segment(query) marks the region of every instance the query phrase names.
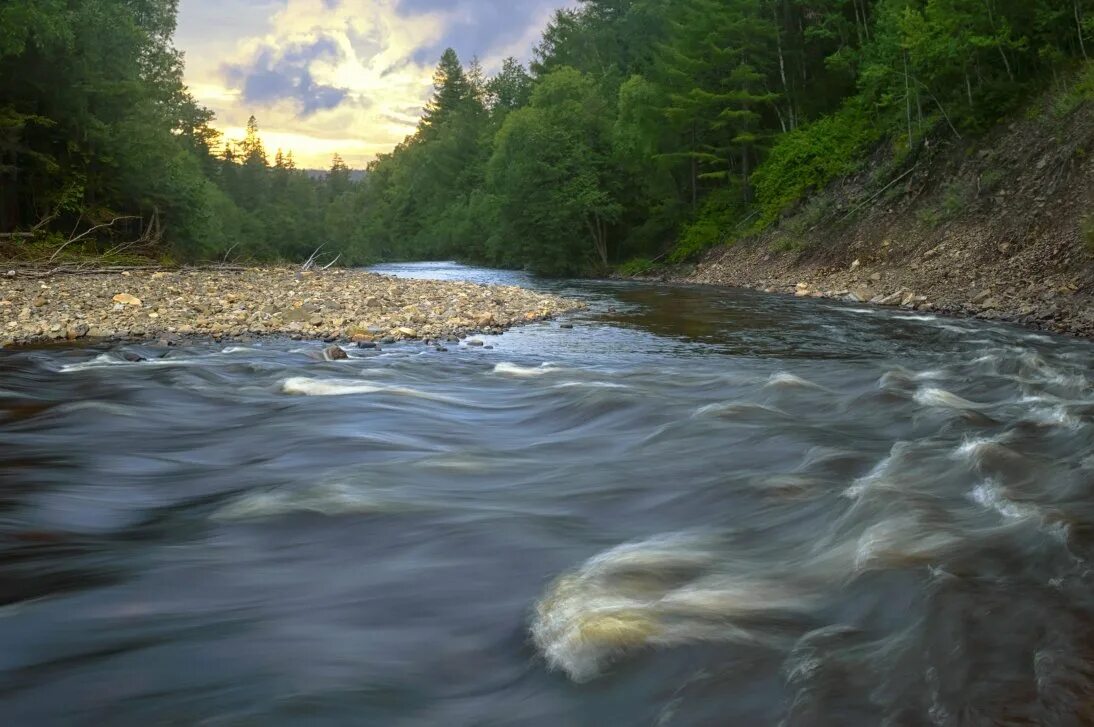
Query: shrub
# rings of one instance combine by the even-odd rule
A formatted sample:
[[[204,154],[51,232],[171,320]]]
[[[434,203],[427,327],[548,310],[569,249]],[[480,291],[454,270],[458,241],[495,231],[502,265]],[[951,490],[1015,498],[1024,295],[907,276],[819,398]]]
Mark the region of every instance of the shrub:
[[[1066,117],[1085,103],[1094,100],[1094,60],[1084,63],[1073,84],[1058,96],[1053,103],[1053,114],[1058,118]]]
[[[962,181],[954,180],[944,188],[942,194],[941,211],[944,218],[948,219],[955,216],[964,209],[970,196],[970,189],[968,185]]]
[[[680,263],[693,259],[708,248],[727,242],[732,239],[745,207],[741,200],[740,191],[734,188],[722,188],[714,191],[708,195],[696,219],[684,227],[677,245],[669,255],[669,262]]]
[[[625,277],[631,277],[645,275],[654,269],[655,263],[648,258],[642,257],[637,257],[629,260],[618,266],[617,271],[618,274]]]
[[[882,137],[882,130],[871,113],[862,104],[853,100],[832,115],[779,137],[765,161],[757,169],[752,178],[763,225],[772,222],[786,209],[811,190],[819,190],[836,178],[854,171],[870,147]]]

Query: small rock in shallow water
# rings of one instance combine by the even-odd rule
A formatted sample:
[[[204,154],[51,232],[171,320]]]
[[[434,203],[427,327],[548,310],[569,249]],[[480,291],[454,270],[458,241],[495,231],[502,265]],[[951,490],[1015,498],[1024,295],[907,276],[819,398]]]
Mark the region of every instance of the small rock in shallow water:
[[[132,362],[142,362],[146,360],[145,358],[137,354],[132,352],[127,351],[122,353],[122,357],[125,361]]]
[[[575,325],[567,323],[562,323],[564,324],[560,324],[559,328],[562,329],[573,329]]]
[[[360,341],[356,343],[358,349],[374,349],[378,348],[378,343],[371,341]]]
[[[324,357],[329,360],[344,360],[349,358],[349,357],[345,350],[338,346],[330,346],[324,350]]]
[[[471,339],[465,342],[467,346],[476,347],[484,347],[484,342],[478,339]]]

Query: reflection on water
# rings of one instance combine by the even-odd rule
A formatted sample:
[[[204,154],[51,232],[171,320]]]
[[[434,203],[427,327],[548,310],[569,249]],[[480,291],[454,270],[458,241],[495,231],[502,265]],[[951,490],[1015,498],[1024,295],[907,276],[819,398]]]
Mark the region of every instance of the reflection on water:
[[[566,329],[544,322],[491,338],[495,348],[437,351],[414,344],[351,353],[350,361],[317,361],[322,344],[276,341],[234,346],[54,348],[0,352],[0,689],[10,724],[467,724],[835,724],[1077,724],[1094,722],[1094,582],[1094,345],[995,325],[714,289],[532,279],[521,274],[432,264],[384,266],[387,273],[531,285],[585,298],[590,306]],[[139,350],[148,361],[127,362],[125,350]]]

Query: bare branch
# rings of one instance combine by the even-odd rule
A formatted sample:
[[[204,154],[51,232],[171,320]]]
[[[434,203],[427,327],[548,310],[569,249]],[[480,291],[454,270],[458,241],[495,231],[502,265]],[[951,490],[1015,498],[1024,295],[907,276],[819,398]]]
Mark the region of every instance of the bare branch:
[[[130,219],[137,219],[137,216],[119,216],[109,222],[94,226],[77,236],[73,237],[59,247],[50,257],[46,262],[52,262],[67,246],[84,238],[97,230],[110,227],[119,221]]]
[[[302,266],[302,271],[309,271],[315,264],[316,260],[326,243],[325,243],[316,248]]]
[[[227,263],[230,253],[239,245],[239,241],[230,246],[226,251],[222,259],[222,263]]]

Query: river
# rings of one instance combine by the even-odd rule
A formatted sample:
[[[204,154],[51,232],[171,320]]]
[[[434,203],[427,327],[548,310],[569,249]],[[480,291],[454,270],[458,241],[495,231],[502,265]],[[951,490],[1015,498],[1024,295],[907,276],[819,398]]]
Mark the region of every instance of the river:
[[[352,349],[350,361],[318,361],[322,343],[280,340],[158,349],[151,345],[65,346],[0,351],[0,709],[10,725],[913,725],[1080,724],[1094,720],[1094,344],[1000,325],[739,291],[605,282],[537,281],[525,275],[444,264],[383,266],[389,274],[522,284],[584,298],[589,308],[568,321],[536,324],[484,339],[489,347],[396,345],[379,352]]]

